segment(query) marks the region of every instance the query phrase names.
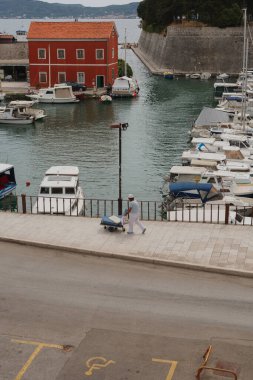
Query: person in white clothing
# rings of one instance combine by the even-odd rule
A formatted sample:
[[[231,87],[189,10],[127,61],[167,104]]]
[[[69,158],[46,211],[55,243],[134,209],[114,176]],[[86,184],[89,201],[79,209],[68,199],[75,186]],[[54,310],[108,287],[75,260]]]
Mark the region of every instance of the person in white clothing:
[[[136,224],[141,228],[142,232],[142,234],[144,234],[146,230],[145,226],[139,221],[139,205],[137,201],[137,200],[134,199],[134,195],[133,194],[129,194],[128,197],[129,203],[129,207],[125,214],[129,214],[129,227],[128,234],[133,234],[133,228],[134,224]]]

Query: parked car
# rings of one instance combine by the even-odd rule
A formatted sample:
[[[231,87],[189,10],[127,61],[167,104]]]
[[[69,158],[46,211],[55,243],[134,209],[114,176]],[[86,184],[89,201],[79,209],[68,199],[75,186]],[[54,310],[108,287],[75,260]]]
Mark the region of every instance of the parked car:
[[[67,82],[66,84],[70,86],[72,86],[72,90],[75,92],[76,91],[85,91],[87,87],[85,86],[87,85],[75,82]]]

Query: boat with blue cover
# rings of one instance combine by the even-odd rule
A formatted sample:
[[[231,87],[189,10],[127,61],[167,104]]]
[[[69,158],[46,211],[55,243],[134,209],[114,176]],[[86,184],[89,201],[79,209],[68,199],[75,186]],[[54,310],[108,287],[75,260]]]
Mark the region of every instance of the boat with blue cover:
[[[15,192],[16,186],[16,181],[15,177],[14,166],[9,164],[0,163],[0,199],[2,199],[9,195],[13,194]]]
[[[179,198],[196,199],[200,201],[200,203],[205,203],[217,196],[218,192],[211,183],[205,183],[185,182],[178,182],[174,183],[169,183],[168,186],[169,194],[170,198],[174,199]]]

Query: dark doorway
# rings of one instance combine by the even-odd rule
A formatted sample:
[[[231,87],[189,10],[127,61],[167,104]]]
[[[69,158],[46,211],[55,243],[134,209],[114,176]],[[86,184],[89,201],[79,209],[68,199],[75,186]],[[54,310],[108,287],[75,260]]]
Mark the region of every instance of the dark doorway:
[[[97,83],[97,88],[103,88],[104,86],[104,76],[98,76],[96,77]]]

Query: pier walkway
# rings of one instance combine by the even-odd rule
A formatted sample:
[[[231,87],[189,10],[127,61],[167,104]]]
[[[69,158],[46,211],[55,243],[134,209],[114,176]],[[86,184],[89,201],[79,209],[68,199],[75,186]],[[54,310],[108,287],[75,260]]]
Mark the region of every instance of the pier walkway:
[[[0,253],[2,248],[1,241],[6,241],[51,248],[61,249],[82,254],[110,257],[156,264],[175,266],[192,269],[196,269],[219,273],[231,274],[253,278],[253,227],[236,225],[180,223],[176,222],[144,222],[147,229],[146,234],[142,234],[136,225],[135,232],[132,236],[120,231],[110,232],[100,225],[100,219],[95,218],[18,214],[6,212],[0,212]]]

